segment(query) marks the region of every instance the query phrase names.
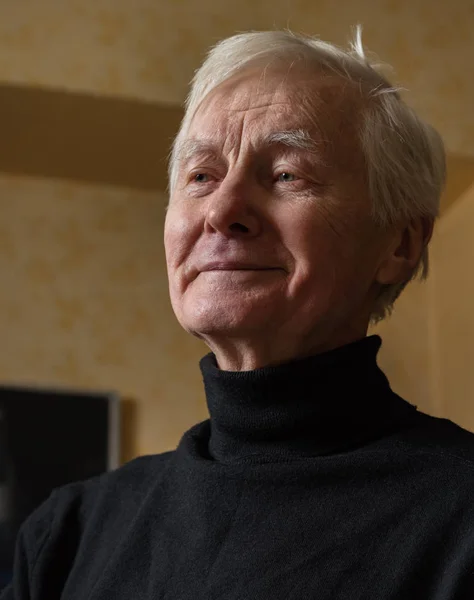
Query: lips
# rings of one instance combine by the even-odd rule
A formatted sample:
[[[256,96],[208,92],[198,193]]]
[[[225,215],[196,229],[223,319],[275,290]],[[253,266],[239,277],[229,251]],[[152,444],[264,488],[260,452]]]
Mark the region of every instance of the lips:
[[[214,262],[208,263],[199,268],[199,271],[203,272],[212,271],[243,271],[248,270],[259,271],[278,270],[282,269],[278,267],[268,266],[251,263],[232,261],[216,261]]]

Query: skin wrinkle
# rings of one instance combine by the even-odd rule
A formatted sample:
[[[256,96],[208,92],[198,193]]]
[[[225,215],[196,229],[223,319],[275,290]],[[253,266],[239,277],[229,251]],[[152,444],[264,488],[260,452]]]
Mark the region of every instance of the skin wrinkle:
[[[296,130],[280,131],[274,132],[256,141],[256,147],[265,146],[270,149],[274,146],[281,146],[285,147],[290,155],[293,152],[295,156],[304,150],[311,154],[311,161],[321,166],[327,166],[321,157],[321,150],[323,144],[313,139],[307,130],[298,129]],[[219,152],[217,144],[210,139],[189,139],[181,143],[177,150],[177,160],[183,172],[193,161],[198,162],[202,158],[203,162],[206,162],[206,158],[217,163],[221,161],[228,165],[228,161],[223,157],[219,158]]]
[[[403,259],[393,259],[393,249],[397,249],[398,231],[382,231],[370,217],[370,202],[365,180],[364,161],[355,135],[361,99],[353,97],[352,87],[336,77],[310,78],[294,72],[282,81],[282,75],[267,69],[263,84],[261,72],[253,70],[227,81],[212,92],[202,101],[189,126],[188,139],[212,140],[217,152],[217,163],[210,165],[205,155],[184,169],[180,159],[178,175],[179,185],[173,190],[165,226],[165,245],[172,304],[178,319],[185,329],[204,340],[215,353],[220,367],[233,370],[251,369],[330,349],[364,337],[375,299],[380,289],[379,276],[384,280],[398,278],[406,266]],[[305,130],[318,143],[320,166],[308,150],[289,151],[280,144],[270,149],[262,146],[261,140],[278,132]],[[279,269],[270,271],[201,271],[200,266],[215,260],[237,260]],[[329,185],[316,186],[302,167],[306,162],[316,174],[319,170]],[[188,180],[187,169],[205,171],[210,166],[210,175],[199,182]],[[286,182],[275,179],[277,166],[293,172],[297,177]],[[272,176],[271,183],[266,183],[267,173]]]
[[[269,103],[264,103],[260,105],[252,106],[252,110],[257,110],[264,109],[277,106],[286,106],[286,104],[281,102],[282,103],[277,103],[267,102]],[[234,108],[230,107],[229,106],[228,111],[237,114],[245,113],[250,109],[248,108]]]

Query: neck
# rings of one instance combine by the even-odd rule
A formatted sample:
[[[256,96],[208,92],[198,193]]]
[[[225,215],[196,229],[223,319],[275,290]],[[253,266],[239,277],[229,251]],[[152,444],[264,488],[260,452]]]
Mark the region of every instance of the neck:
[[[205,342],[215,356],[216,363],[221,370],[230,371],[250,371],[265,367],[277,365],[330,351],[362,339],[367,336],[368,323],[364,322],[361,326],[349,328],[340,331],[320,332],[307,336],[276,335],[274,331],[268,336],[249,337],[213,336],[202,336]]]
[[[247,372],[232,372],[219,369],[214,354],[209,354],[201,360],[201,364],[210,416],[206,454],[214,460],[226,463],[238,461],[270,461],[297,456],[318,455],[344,451],[368,443],[390,433],[404,421],[412,417],[416,409],[393,393],[384,375],[377,366],[376,357],[381,338],[372,336],[334,350],[276,366],[270,366]]]

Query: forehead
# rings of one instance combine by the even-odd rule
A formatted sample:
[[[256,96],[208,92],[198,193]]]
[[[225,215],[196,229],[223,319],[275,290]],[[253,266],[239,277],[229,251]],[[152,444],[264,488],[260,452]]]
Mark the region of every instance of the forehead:
[[[330,139],[335,136],[343,129],[347,135],[357,119],[360,103],[353,85],[337,76],[300,70],[285,72],[281,70],[258,70],[254,69],[242,73],[219,85],[205,97],[192,119],[189,131],[189,138],[201,134],[214,137],[223,134],[229,135],[232,129],[241,134],[249,134],[271,129],[282,130],[304,129],[310,131],[316,136]]]
[[[203,99],[192,120],[186,138],[193,140],[204,140],[223,147],[224,152],[231,151],[247,142],[254,146],[274,132],[300,130],[307,132],[318,145],[320,151],[329,162],[344,169],[358,167],[363,159],[358,145],[357,132],[361,103],[357,86],[336,75],[305,70],[254,70],[243,72],[218,86]]]

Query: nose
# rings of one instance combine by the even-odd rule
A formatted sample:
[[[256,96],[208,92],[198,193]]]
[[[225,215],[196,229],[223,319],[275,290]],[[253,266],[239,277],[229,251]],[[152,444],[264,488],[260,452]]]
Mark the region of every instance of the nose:
[[[258,203],[258,186],[249,179],[250,176],[242,173],[237,175],[227,175],[210,199],[208,204],[205,225],[205,229],[210,232],[218,232],[227,237],[255,237],[260,233],[262,225],[259,213],[255,208]]]

